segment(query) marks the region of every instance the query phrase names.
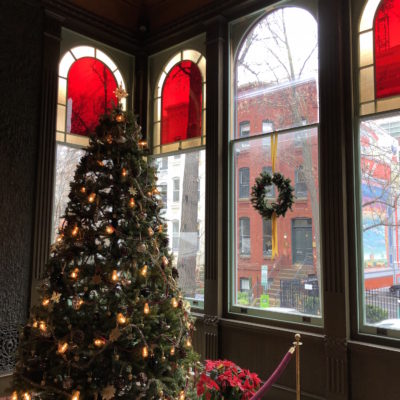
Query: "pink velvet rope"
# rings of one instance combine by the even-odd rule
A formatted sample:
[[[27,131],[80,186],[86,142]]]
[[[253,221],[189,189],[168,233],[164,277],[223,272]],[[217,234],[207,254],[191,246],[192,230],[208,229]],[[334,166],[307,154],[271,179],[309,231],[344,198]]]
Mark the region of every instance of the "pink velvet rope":
[[[271,387],[274,384],[284,371],[289,363],[292,357],[292,352],[288,351],[281,361],[279,365],[268,379],[258,391],[257,393],[253,395],[250,400],[261,400],[264,395]]]

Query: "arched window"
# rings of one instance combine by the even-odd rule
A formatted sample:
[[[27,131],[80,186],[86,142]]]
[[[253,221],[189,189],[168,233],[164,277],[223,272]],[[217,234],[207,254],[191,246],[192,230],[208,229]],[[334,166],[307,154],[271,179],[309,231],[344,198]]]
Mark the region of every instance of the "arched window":
[[[205,74],[206,60],[199,51],[184,49],[173,55],[166,64],[161,66],[154,85],[152,150],[157,161],[159,181],[164,183],[171,194],[168,202],[164,204],[164,212],[167,220],[173,221],[172,230],[171,250],[175,252],[174,263],[179,272],[179,283],[186,298],[197,308],[203,308],[204,292],[204,240],[198,240],[204,237],[205,217],[205,141],[206,89]]]
[[[70,49],[63,55],[59,64],[56,134],[56,159],[55,182],[53,204],[53,227],[52,234],[54,239],[60,224],[60,219],[65,209],[70,189],[69,183],[72,179],[77,164],[84,153],[82,149],[89,144],[89,136],[97,125],[100,116],[112,108],[117,101],[113,91],[120,85],[125,88],[125,82],[118,67],[112,59],[100,49],[88,46],[79,46]],[[126,107],[126,99],[123,99],[122,103],[124,110]]]
[[[205,69],[206,65],[205,58],[198,52],[194,50],[184,50],[173,56],[165,66],[159,77],[154,95],[154,107],[153,152],[157,154],[205,145],[205,90],[206,86],[205,79]]]
[[[269,284],[255,285],[252,294],[252,307],[245,313],[259,315],[262,309],[264,316],[273,318],[277,313],[267,313],[273,306],[278,313],[283,306],[286,312],[280,318],[318,324],[322,323],[318,313],[311,313],[311,318],[300,315],[310,314],[306,306],[308,293],[303,288],[292,284],[294,280],[306,280],[311,276],[321,277],[320,254],[318,149],[319,110],[318,93],[318,28],[314,15],[304,8],[289,6],[260,12],[257,16],[252,15],[248,20],[247,29],[242,19],[231,24],[231,36],[233,43],[233,62],[231,74],[234,80],[231,100],[232,106],[231,153],[233,181],[238,186],[231,189],[234,211],[232,222],[235,240],[231,242],[237,248],[229,253],[234,255],[231,274],[234,290],[231,299],[230,309],[234,312],[243,312],[240,295],[241,277],[251,275],[252,282],[269,282]],[[261,217],[243,193],[250,190],[262,171],[270,173],[279,172],[291,180],[297,196],[292,209],[283,217],[277,218],[276,223],[262,221]],[[312,239],[311,262],[303,263],[294,262],[293,252],[307,238]],[[293,237],[291,221],[294,217],[310,220],[309,231],[297,233],[297,247],[292,245]],[[277,191],[273,186],[265,190],[265,200],[271,204],[276,201]],[[251,253],[246,246],[246,236],[252,240]],[[289,298],[294,300],[290,305],[283,301]],[[301,181],[298,168],[302,164]],[[308,189],[305,197],[303,186]],[[321,302],[319,297],[311,300]],[[249,171],[245,178],[244,171]]]
[[[359,24],[359,160],[360,192],[359,222],[361,243],[359,256],[360,264],[358,282],[362,300],[359,304],[359,323],[360,331],[377,334],[384,328],[389,330],[389,335],[400,337],[397,288],[400,283],[400,216],[399,212],[400,186],[400,68],[400,0],[368,0],[365,5]]]

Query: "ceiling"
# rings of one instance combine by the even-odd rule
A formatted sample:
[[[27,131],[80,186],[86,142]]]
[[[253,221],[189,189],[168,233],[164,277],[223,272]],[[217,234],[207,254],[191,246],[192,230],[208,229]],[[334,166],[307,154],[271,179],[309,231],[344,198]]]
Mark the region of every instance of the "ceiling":
[[[185,16],[194,13],[195,11],[219,0],[70,0],[71,3],[87,11],[124,28],[132,32],[154,33],[171,24],[175,21],[184,19]]]

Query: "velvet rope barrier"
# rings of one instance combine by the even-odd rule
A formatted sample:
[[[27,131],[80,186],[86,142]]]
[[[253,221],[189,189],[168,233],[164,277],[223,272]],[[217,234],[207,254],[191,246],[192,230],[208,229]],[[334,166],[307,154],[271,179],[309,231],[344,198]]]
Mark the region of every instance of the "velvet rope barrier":
[[[296,358],[299,362],[299,346],[301,345],[300,340],[300,335],[296,334],[296,342],[294,342],[292,347],[288,351],[283,358],[278,366],[272,374],[259,390],[254,395],[250,400],[261,400],[263,397],[282,374],[291,360],[294,353],[296,352]],[[300,374],[298,362],[296,362],[296,388],[297,398],[299,398],[300,392],[300,380],[299,382]]]

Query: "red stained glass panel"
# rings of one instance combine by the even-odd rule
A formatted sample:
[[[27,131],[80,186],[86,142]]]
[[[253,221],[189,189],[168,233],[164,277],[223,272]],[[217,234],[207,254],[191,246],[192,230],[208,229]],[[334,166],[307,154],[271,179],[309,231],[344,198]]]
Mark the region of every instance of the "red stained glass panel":
[[[383,98],[400,94],[400,0],[383,0],[378,9],[375,18],[374,34],[375,50],[375,69],[376,91],[376,98]]]
[[[190,61],[183,61],[172,68],[165,81],[162,92],[161,129],[161,143],[166,144],[178,141],[201,136],[202,95],[202,79],[200,71],[196,64]]]
[[[67,115],[67,132],[86,136],[93,131],[98,124],[99,117],[112,107],[113,104],[117,104],[117,100],[113,92],[117,87],[117,83],[110,69],[100,61],[94,58],[86,57],[78,60],[71,66],[68,76],[68,92]]]

